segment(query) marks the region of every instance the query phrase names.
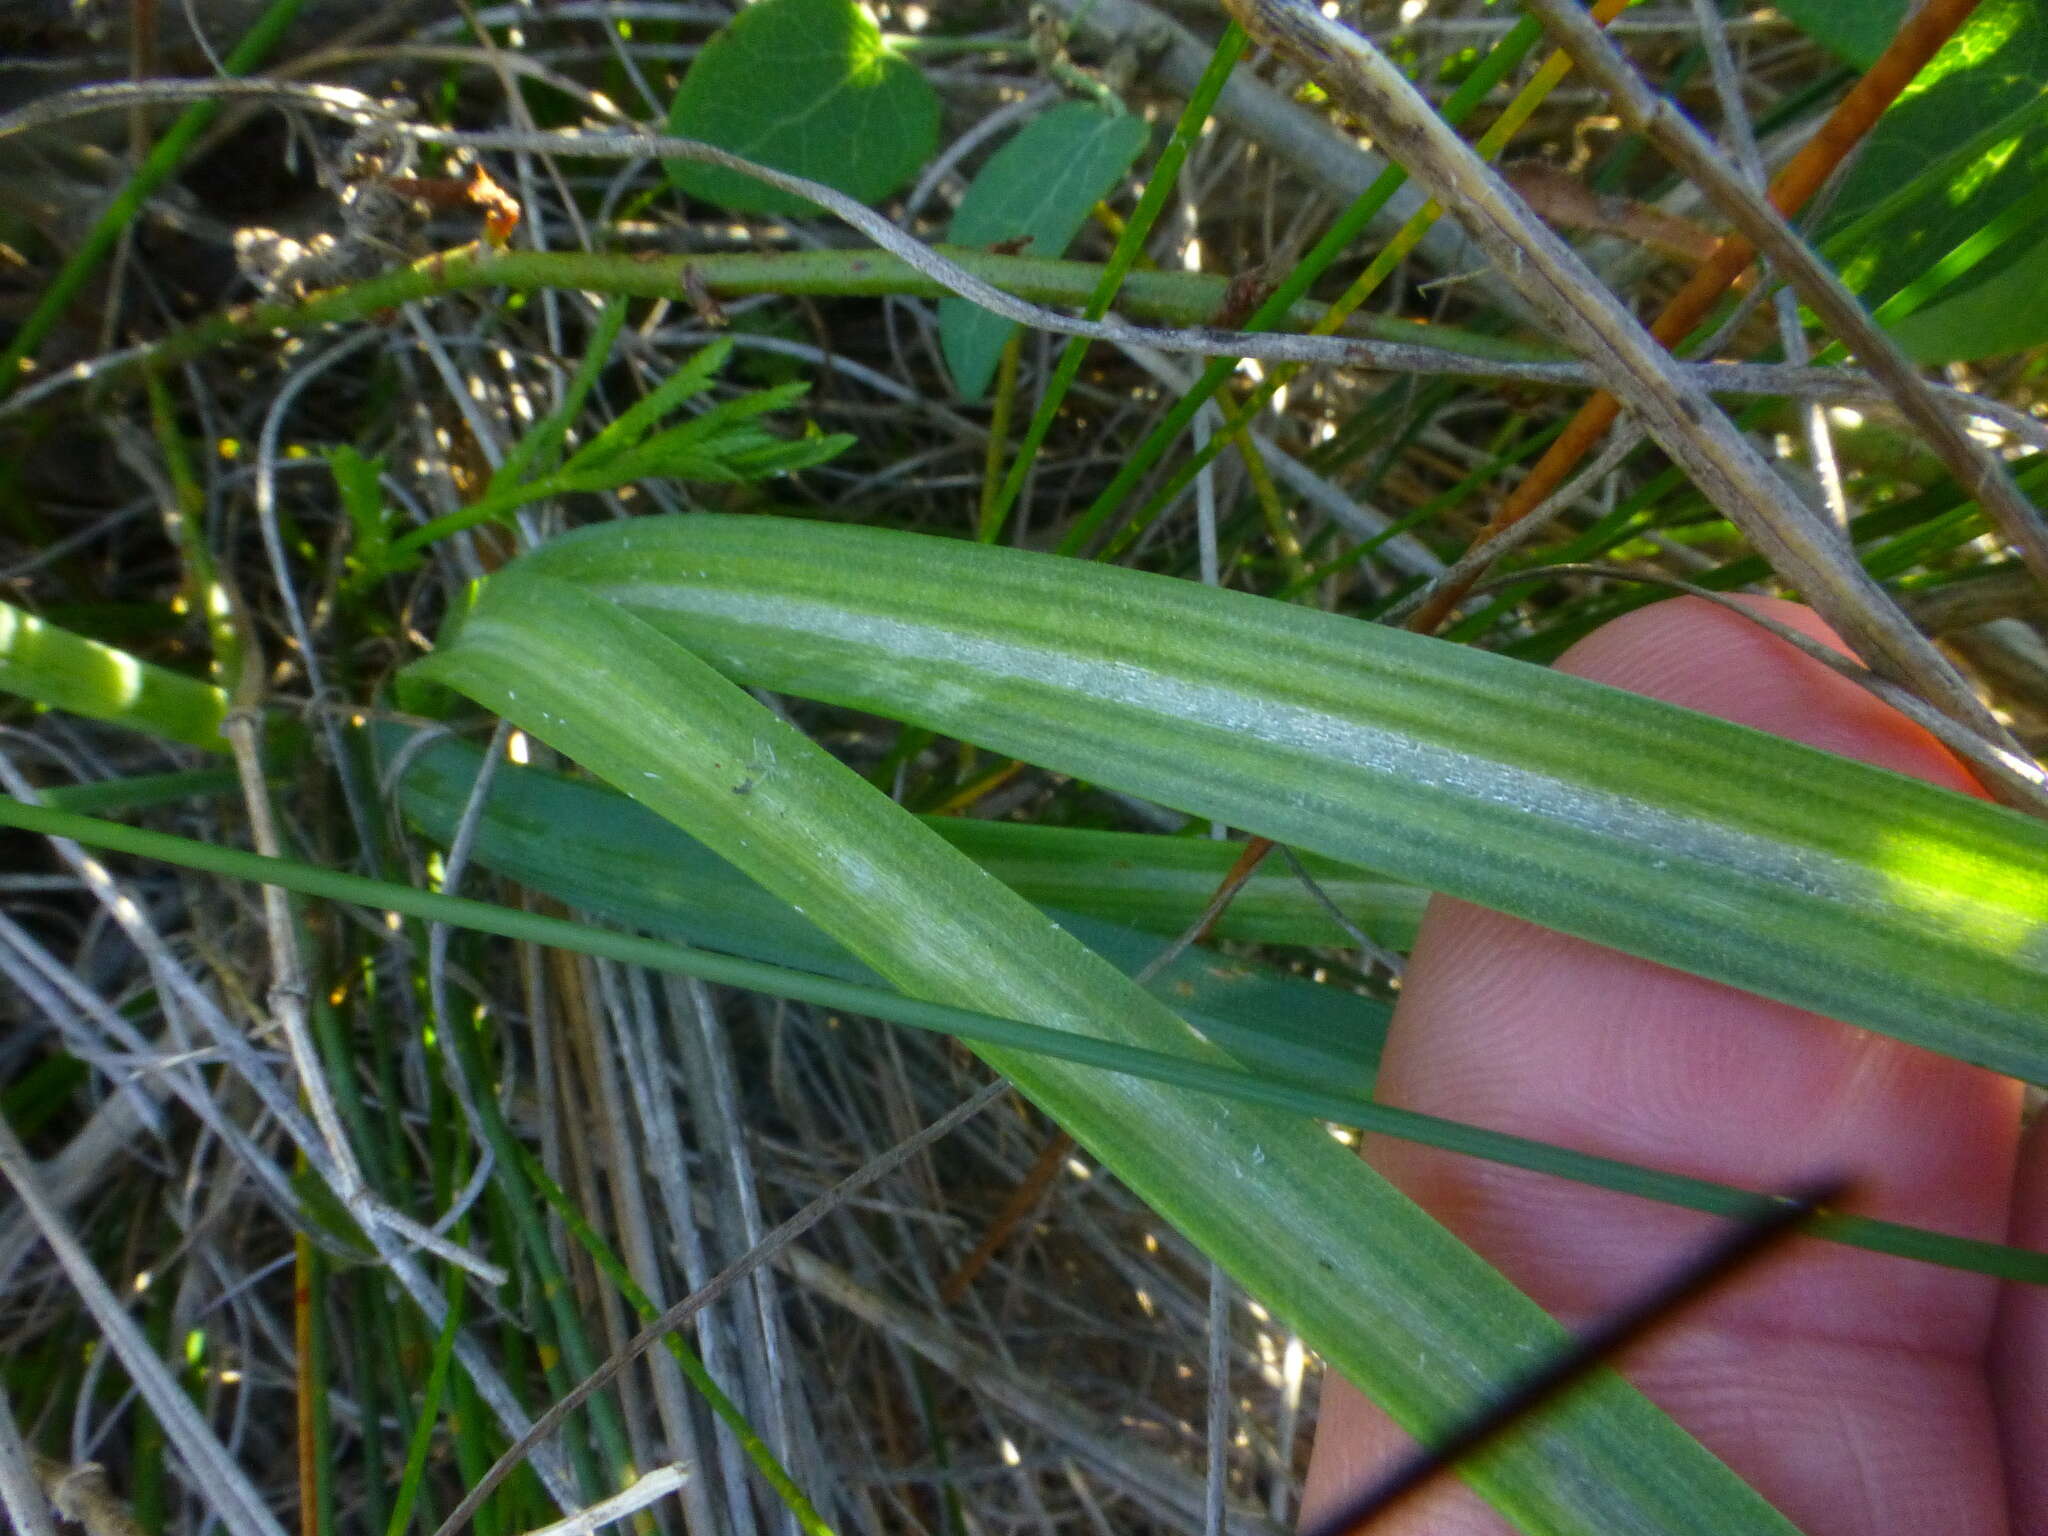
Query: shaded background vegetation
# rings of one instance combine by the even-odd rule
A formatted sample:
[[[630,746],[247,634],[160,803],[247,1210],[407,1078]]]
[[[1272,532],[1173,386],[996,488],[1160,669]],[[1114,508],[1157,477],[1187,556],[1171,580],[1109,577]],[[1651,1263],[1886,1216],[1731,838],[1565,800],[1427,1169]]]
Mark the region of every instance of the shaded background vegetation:
[[[656,928],[666,870],[589,806],[496,804],[477,848],[453,852],[476,762],[444,742],[395,790],[397,744],[449,701],[399,683],[471,580],[566,526],[656,511],[779,512],[1090,554],[1376,620],[1462,555],[1582,393],[1462,373],[1241,364],[1214,397],[1224,412],[1264,396],[1239,438],[1213,406],[1166,431],[1202,360],[1097,344],[1023,453],[1063,347],[904,275],[882,281],[865,237],[792,197],[684,161],[401,150],[308,109],[231,101],[194,129],[128,218],[106,210],[183,108],[143,103],[0,139],[0,338],[31,359],[0,404],[0,595],[11,607],[0,746],[9,783],[225,845],[250,842],[248,808],[224,759],[178,744],[181,701],[121,692],[130,657],[267,706],[280,850],[329,867],[426,884],[467,863],[467,893]],[[987,1072],[948,1042],[627,966],[310,903],[296,912],[312,1034],[368,1186],[510,1275],[492,1288],[426,1269],[462,1306],[475,1354],[448,1369],[440,1323],[389,1281],[258,1085],[289,1085],[268,920],[251,888],[141,861],[110,860],[118,890],[24,834],[6,833],[0,1105],[105,1280],[253,1486],[312,1530],[385,1531],[406,1501],[430,1530],[508,1441],[493,1393],[536,1414],[637,1328],[635,1288],[671,1302],[757,1246],[777,1221],[972,1093]],[[758,1455],[659,1352],[570,1427],[559,1478],[590,1493],[680,1457],[699,1475],[645,1521],[709,1533],[823,1520],[842,1530],[1173,1529],[1264,1529],[1290,1515],[1313,1419],[1316,1366],[1294,1337],[1019,1101],[1003,1101],[853,1200],[702,1315],[690,1338]],[[1209,5],[928,3],[876,7],[883,45],[843,3],[767,0],[736,26],[727,6],[666,0],[100,7],[47,2],[0,15],[0,111],[98,80],[207,77],[247,37],[270,75],[406,100],[420,121],[467,130],[673,125],[839,187],[974,265],[1066,255],[1091,267],[1034,296],[1078,311],[1149,187],[1224,25]],[[2036,489],[2048,48],[2038,4],[1991,0],[1803,218],[1803,229],[1931,376],[2009,409],[1972,431]],[[1951,472],[1885,404],[1747,401],[1740,419],[1805,501],[1846,511],[1863,561],[2032,747],[2048,708],[2039,590]],[[1312,83],[1254,49],[1240,61],[1142,240],[1120,312],[1184,324],[1243,325],[1382,168]],[[1514,560],[1531,578],[1466,601],[1443,634],[1537,662],[1658,589],[1555,565],[1584,561],[1721,589],[1772,589],[1738,530],[1647,446],[1606,458]],[[203,1531],[224,1495],[179,1460],[19,1203],[0,1217],[0,1386],[50,1478],[92,1461],[146,1530]],[[1763,166],[1779,166],[1889,40],[1897,6],[1725,5],[1709,32],[1693,5],[1651,0],[1613,26],[1637,68],[1714,131],[1753,133]],[[1515,186],[1648,319],[1725,227],[1577,75],[1544,94],[1504,148]],[[1347,1031],[1362,1079],[1420,897],[1327,868],[1350,932],[1283,870],[1262,876],[1202,962],[1259,986],[1267,1014]],[[865,715],[790,702],[793,718],[911,809],[981,822],[1202,837],[1181,815]],[[1554,340],[1448,222],[1385,269],[1345,334],[1431,338],[1504,360],[1552,357]],[[1508,5],[1412,0],[1343,9],[1440,102],[1521,46],[1460,127],[1485,133],[1540,61]],[[1021,872],[1041,900],[1120,922],[1132,965],[1192,919],[1229,856],[1206,848],[1131,888],[1112,850],[1060,888],[1057,869]],[[486,236],[533,263],[454,290],[378,297],[365,285]],[[371,296],[317,325],[263,315],[192,346],[158,344],[233,307],[337,288]],[[1307,288],[1310,305],[1336,302],[1423,198],[1403,187]],[[1760,284],[1717,312],[1712,356],[1777,357],[1782,332]],[[122,653],[103,688],[28,643],[25,617]],[[482,1532],[545,1524],[555,1504],[526,1470],[477,1515]],[[756,34],[838,38],[814,81]],[[817,1506],[793,1515],[757,1469],[768,1460]],[[1733,59],[1738,99],[1715,87],[1713,48]],[[766,912],[758,941],[804,964]],[[793,98],[828,104],[780,139]],[[958,1278],[993,1225],[993,1258]]]

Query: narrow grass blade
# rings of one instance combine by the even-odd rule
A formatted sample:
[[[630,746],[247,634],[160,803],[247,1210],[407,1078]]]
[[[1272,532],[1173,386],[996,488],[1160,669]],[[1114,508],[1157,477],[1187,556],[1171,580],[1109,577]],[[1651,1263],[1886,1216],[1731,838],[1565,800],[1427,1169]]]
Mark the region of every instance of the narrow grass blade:
[[[336,901],[683,975],[1002,1048],[1294,1113],[1712,1214],[1739,1215],[1755,1196],[1729,1186],[1616,1161],[1384,1105],[1348,1093],[1338,1084],[1320,1087],[1252,1074],[1177,1054],[921,1000],[896,991],[302,863],[147,830],[0,797],[0,825]],[[1816,1224],[1814,1235],[1853,1246],[2036,1285],[2048,1285],[2048,1255],[1855,1216],[1830,1216]]]
[[[679,917],[693,904],[714,909],[715,899],[688,886],[715,862],[706,849],[625,796],[589,781],[501,762],[484,809],[477,854],[488,864],[529,883],[559,890],[575,905],[632,923],[642,910]],[[919,818],[948,842],[1035,904],[1102,919],[1149,934],[1177,936],[1194,923],[1244,845],[1200,838],[1094,831],[945,816]],[[1251,876],[1212,931],[1217,938],[1282,945],[1341,947],[1353,942],[1311,890],[1276,859]],[[1427,892],[1311,855],[1301,861],[1318,888],[1347,919],[1389,949],[1407,950],[1426,903]],[[408,759],[399,787],[405,809],[439,840],[451,835],[481,764],[481,751],[472,745],[446,737]],[[378,729],[379,750],[392,755],[412,733],[395,726]],[[77,803],[68,792],[50,802],[84,812],[100,810],[98,803]]]

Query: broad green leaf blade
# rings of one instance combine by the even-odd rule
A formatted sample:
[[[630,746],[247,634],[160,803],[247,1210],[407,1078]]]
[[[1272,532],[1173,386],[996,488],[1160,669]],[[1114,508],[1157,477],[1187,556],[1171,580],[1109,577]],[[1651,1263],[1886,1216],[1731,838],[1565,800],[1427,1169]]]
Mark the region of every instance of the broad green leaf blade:
[[[2023,351],[2048,341],[2048,239],[2039,239],[1994,276],[1959,290],[1886,326],[1912,360],[1930,366],[1995,357]]]
[[[1776,9],[1807,35],[1859,69],[1868,69],[1891,42],[1908,12],[1908,0],[1777,0]]]
[[[712,889],[695,883],[709,852],[627,798],[593,783],[501,763],[480,826],[479,858],[528,883],[577,886],[573,904],[630,922],[643,909],[681,914],[697,901],[717,905]],[[1033,903],[1111,922],[1150,934],[1175,937],[1194,923],[1244,847],[1197,838],[1092,831],[936,816],[922,819],[947,841]],[[1254,873],[1213,928],[1215,938],[1295,946],[1344,946],[1353,942],[1303,884],[1275,857]],[[1309,854],[1301,861],[1323,894],[1376,941],[1397,951],[1409,949],[1428,894]],[[410,759],[400,786],[403,805],[433,837],[446,840],[461,813],[482,757],[478,747],[445,738]],[[389,754],[411,733],[381,726],[378,739]],[[735,931],[764,915],[752,910]]]
[[[933,822],[943,837],[1033,901],[1100,916],[1157,934],[1176,935],[1193,924],[1243,851],[1243,845],[1195,838],[1078,830],[939,817]],[[1214,927],[1215,937],[1281,945],[1344,946],[1354,942],[1278,857],[1269,859],[1243,886]],[[1353,923],[1382,945],[1404,951],[1410,947],[1429,893],[1313,855],[1301,861],[1320,891]]]
[[[2037,1082],[2048,1074],[2048,826],[2005,809],[1615,689],[1404,632],[1128,570],[908,534],[774,518],[647,518],[574,533],[524,558],[524,567],[614,598],[741,681],[881,713],[1804,1007]]]
[[[1051,260],[1063,256],[1095,202],[1107,196],[1140,155],[1148,136],[1144,119],[1081,102],[1067,102],[1041,115],[1018,132],[977,171],[949,225],[948,244],[982,249],[1000,242],[1028,239],[1024,252]],[[960,396],[979,400],[993,375],[1001,352],[1016,324],[964,300],[948,297],[939,306],[941,348]]]
[[[2015,268],[2039,272],[2040,243],[2048,222],[2048,201],[2036,195],[2048,168],[2048,0],[1986,0],[1879,121],[1836,197],[1824,231],[1823,250],[1888,327],[1930,304],[1959,297]],[[1932,356],[1944,349],[1924,334],[1916,337],[1916,355]],[[1989,334],[1972,341],[2009,351]]]
[[[802,916],[698,842],[630,798],[593,783],[500,763],[476,826],[473,854],[478,863],[579,909],[694,945],[873,984],[876,975]],[[1369,1094],[1390,1010],[1378,1003],[1247,960],[1231,959],[1197,947],[1173,960],[1149,985],[1175,1012],[1247,1066],[1265,1075],[1334,1091]],[[1074,841],[1108,839],[1121,855],[1121,880],[1143,873],[1141,848],[1212,850],[1227,857],[1207,860],[1208,889],[1192,893],[1183,929],[1227,869],[1231,846],[1153,837],[1079,833],[935,817],[926,824],[1017,890],[1018,882],[981,847],[977,829],[1044,834],[1027,860],[1008,860],[1028,877],[1062,863],[1062,853],[1086,857]],[[471,744],[445,738],[407,759],[397,793],[406,812],[431,838],[447,844],[461,820],[483,753]],[[1153,962],[1165,941],[1094,916],[1052,907],[1028,887],[1019,891],[1128,976]],[[378,733],[386,755],[395,752],[410,732],[383,726]],[[1059,889],[1088,894],[1076,881]]]
[[[886,46],[872,17],[853,0],[757,0],[710,40],[690,66],[671,108],[669,128],[675,135],[697,138],[772,168],[824,183],[864,202],[876,202],[905,184],[937,147],[939,100],[913,64]],[[672,181],[684,193],[735,211],[798,215],[815,212],[810,202],[723,168],[681,160],[666,163]]]
[[[45,705],[139,729],[160,737],[219,753],[229,749],[219,730],[226,708],[226,696],[218,687],[142,660],[129,653],[65,630],[11,605],[0,602],[0,693],[13,693]]]
[[[496,709],[688,831],[792,904],[905,992],[1199,1060],[1216,1057],[1172,1014],[830,756],[661,633],[618,606],[557,581],[512,570],[492,578],[456,636],[418,669]],[[1564,1335],[1543,1313],[1310,1119],[991,1047],[984,1054],[1159,1211],[1299,1329],[1305,1339],[1417,1433],[1432,1436]],[[1581,1536],[1788,1531],[1781,1517],[1616,1375],[1603,1374],[1517,1435],[1464,1465],[1462,1474],[1525,1531]]]

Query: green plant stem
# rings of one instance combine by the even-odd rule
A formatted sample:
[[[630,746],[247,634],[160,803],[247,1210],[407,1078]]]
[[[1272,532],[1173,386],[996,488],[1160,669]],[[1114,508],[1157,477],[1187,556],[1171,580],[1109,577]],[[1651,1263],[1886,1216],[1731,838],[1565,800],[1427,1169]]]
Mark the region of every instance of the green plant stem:
[[[1024,332],[1018,329],[1012,331],[1000,355],[984,470],[984,478],[979,517],[979,537],[987,542],[999,528],[1007,503],[1003,497],[1002,469],[1017,393]]]
[[[363,1478],[353,1489],[360,1501],[360,1529],[372,1533],[386,1529],[389,1463],[386,1390],[404,1378],[390,1378],[380,1368],[380,1357],[392,1320],[376,1274],[366,1269],[345,1275],[349,1298],[344,1311],[357,1324],[348,1330],[360,1417],[358,1421]]]
[[[22,381],[27,363],[63,313],[127,229],[131,227],[147,198],[176,171],[193,143],[218,115],[220,104],[208,102],[184,110],[102,214],[80,246],[72,254],[0,357],[0,400]],[[294,20],[304,0],[274,0],[222,63],[229,76],[245,75],[264,60]]]
[[[1738,1217],[1753,1208],[1755,1194],[1697,1178],[1641,1167],[1397,1108],[1105,1040],[931,1003],[890,991],[503,907],[68,813],[0,796],[0,825],[329,899],[680,974],[985,1044],[1037,1052],[1087,1065],[1282,1108],[1336,1123],[1713,1214]],[[1811,1234],[1844,1244],[2038,1285],[2048,1285],[2048,1255],[1867,1218],[1832,1214],[1815,1221]],[[508,1141],[496,1151],[517,1172],[517,1145]],[[486,1108],[486,1133],[510,1135]]]
[[[11,605],[0,602],[0,692],[16,693],[42,704],[94,718],[122,723],[211,752],[228,751],[219,729],[226,710],[226,694],[213,685],[138,659],[126,652],[62,629]]]
[[[494,493],[517,484],[537,468],[544,474],[555,469],[561,445],[611,356],[626,315],[628,298],[617,295],[605,305],[592,329],[583,356],[559,404],[533,431],[522,436],[512,447],[498,471],[492,477],[490,489]]]
[[[532,1333],[543,1346],[544,1374],[552,1390],[561,1392],[596,1369],[597,1360],[572,1297],[569,1279],[555,1256],[532,1188],[525,1177],[518,1143],[493,1094],[479,1089],[496,1077],[486,1066],[475,1024],[451,1010],[447,1043],[472,1087],[476,1120],[497,1161],[490,1187],[510,1224],[515,1242],[524,1250],[533,1307]],[[588,1404],[589,1425],[606,1460],[609,1482],[600,1482],[580,1437],[570,1440],[571,1457],[593,1498],[606,1488],[622,1487],[633,1476],[633,1463],[623,1423],[614,1399],[599,1395]]]
[[[333,1375],[333,1352],[327,1305],[332,1273],[326,1254],[302,1234],[295,1241],[302,1246],[306,1292],[304,1337],[307,1347],[298,1367],[307,1377],[307,1407],[310,1419],[307,1435],[314,1453],[307,1475],[313,1494],[313,1530],[326,1536],[337,1531],[334,1461],[333,1416],[329,1393]]]
[[[411,1437],[393,1509],[385,1526],[386,1536],[403,1536],[411,1524],[444,1396],[448,1388],[455,1341],[460,1328],[466,1289],[458,1282],[451,1282],[448,1289],[448,1305],[444,1324],[435,1344],[428,1376]]]
[[[151,369],[144,374],[152,427],[171,482],[175,504],[164,511],[166,529],[183,566],[183,597],[205,622],[213,653],[212,678],[227,687],[240,676],[242,644],[220,576],[203,537],[205,493],[187,443],[177,424],[175,408],[163,371]]]
[[[848,297],[899,296],[939,298],[950,292],[893,254],[877,249],[641,257],[622,253],[503,251],[468,245],[345,287],[322,291],[299,303],[239,305],[167,335],[148,348],[111,360],[93,377],[107,380],[146,366],[167,367],[242,341],[380,318],[408,302],[494,286],[517,290],[568,289],[619,296],[672,299],[685,291],[684,268],[692,268],[715,299],[735,299],[765,294]],[[1103,266],[939,247],[957,265],[1018,297],[1045,305],[1081,307],[1101,282]],[[1221,275],[1132,271],[1120,292],[1122,311],[1134,319],[1179,324],[1201,324],[1214,315],[1228,287]],[[1566,353],[1475,332],[1372,315],[1355,315],[1342,333],[1367,339],[1443,348],[1474,356],[1515,362],[1565,360]],[[1328,309],[1296,296],[1261,322],[1308,331]]]

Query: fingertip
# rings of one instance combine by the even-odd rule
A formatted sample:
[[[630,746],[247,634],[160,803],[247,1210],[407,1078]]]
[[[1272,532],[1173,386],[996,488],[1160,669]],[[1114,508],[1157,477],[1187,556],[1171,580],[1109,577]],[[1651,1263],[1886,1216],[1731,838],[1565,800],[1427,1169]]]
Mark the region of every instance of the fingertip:
[[[2011,1082],[1887,1039],[1461,902],[1433,900],[1412,955],[1377,1089],[1382,1101],[1596,1153],[1761,1189],[1824,1167],[1852,1167],[1882,1193],[1881,1215],[1994,1238],[2002,1227],[2017,1115]],[[1983,1452],[1984,1383],[1975,1358],[1989,1332],[1992,1290],[1976,1279],[1812,1244],[1703,1307],[1692,1328],[1645,1351],[1629,1374],[1718,1453],[1786,1508],[1825,1508],[1875,1488],[1900,1508],[1938,1482],[1920,1455],[1949,1432]],[[1684,597],[1632,612],[1583,639],[1559,661],[1559,669],[1974,795],[1982,790],[1937,739],[1863,688],[1737,611]],[[1368,1138],[1368,1156],[1383,1172],[1566,1322],[1616,1305],[1699,1235],[1693,1217],[1411,1145]],[[1329,1418],[1318,1434],[1310,1492],[1325,1504],[1407,1443],[1383,1415],[1331,1381]],[[1502,1528],[1468,1491],[1446,1487],[1428,1520],[1392,1522],[1402,1530],[1492,1532]],[[1795,603],[1745,596],[1738,603],[1846,655],[1846,647],[1814,613]],[[1871,1447],[1883,1473],[1863,1489],[1863,1468],[1839,1466],[1842,1434]],[[2048,1359],[2048,1292],[2022,1324]],[[1928,1364],[1947,1356],[1976,1375],[1965,1391]],[[2027,1400],[2048,1435],[2048,1390]],[[1898,1345],[1898,1369],[1886,1365],[1878,1343]],[[1956,1530],[1988,1528],[1957,1510]],[[2048,1476],[2034,1494],[2048,1506]]]
[[[2015,1531],[2048,1531],[2048,1287],[2013,1283],[2005,1290],[1989,1356],[1993,1388],[1999,1400],[2013,1521]],[[2019,1155],[2008,1242],[2037,1252],[2048,1251],[2048,1115],[2031,1126]]]

